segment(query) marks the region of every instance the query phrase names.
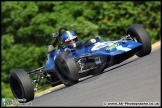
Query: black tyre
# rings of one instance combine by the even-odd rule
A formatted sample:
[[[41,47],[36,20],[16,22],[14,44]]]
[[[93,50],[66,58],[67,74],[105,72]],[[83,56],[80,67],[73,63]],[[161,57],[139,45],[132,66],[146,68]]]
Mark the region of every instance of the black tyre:
[[[134,40],[135,41],[136,41],[142,44],[142,46],[140,50],[136,55],[139,57],[142,57],[151,53],[151,48],[152,50],[150,38],[147,33],[146,31],[141,25],[137,24],[132,24],[134,25],[129,26],[126,31],[127,36],[129,34]]]
[[[10,87],[12,92],[15,97],[15,98],[19,99],[23,99],[27,100],[24,102],[26,102],[30,101],[34,99],[34,91],[32,83],[29,76],[28,76],[27,72],[26,72],[22,69],[18,69],[16,70],[11,73],[10,72],[9,79]]]
[[[59,54],[56,58],[55,60],[56,62],[55,61],[57,72],[58,77],[65,86],[71,86],[77,83],[78,83],[79,78],[79,74],[78,70],[79,71],[72,57],[69,56],[68,52],[66,52]]]

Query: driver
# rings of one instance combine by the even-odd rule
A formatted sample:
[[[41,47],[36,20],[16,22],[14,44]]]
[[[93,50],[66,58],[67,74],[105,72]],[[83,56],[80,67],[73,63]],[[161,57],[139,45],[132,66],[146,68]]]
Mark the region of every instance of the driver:
[[[82,44],[82,43],[78,41],[78,39],[77,35],[74,31],[70,30],[66,31],[62,34],[62,41],[63,41],[66,48],[70,48],[71,49],[80,47]]]

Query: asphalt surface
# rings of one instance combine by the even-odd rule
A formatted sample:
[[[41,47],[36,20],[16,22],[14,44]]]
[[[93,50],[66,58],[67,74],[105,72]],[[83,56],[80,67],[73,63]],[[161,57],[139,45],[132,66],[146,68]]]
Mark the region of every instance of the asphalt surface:
[[[161,48],[152,52],[148,55],[144,57],[140,58],[137,57],[106,69],[103,73],[95,76],[89,76],[89,78],[87,78],[80,80],[80,82],[70,87],[66,87],[64,86],[59,88],[59,89],[52,91],[49,93],[43,95],[36,98],[32,101],[32,106],[55,106],[53,107],[62,106],[124,106],[135,106],[140,105],[149,106],[147,105],[154,106],[161,106],[161,55],[160,57],[161,52]]]

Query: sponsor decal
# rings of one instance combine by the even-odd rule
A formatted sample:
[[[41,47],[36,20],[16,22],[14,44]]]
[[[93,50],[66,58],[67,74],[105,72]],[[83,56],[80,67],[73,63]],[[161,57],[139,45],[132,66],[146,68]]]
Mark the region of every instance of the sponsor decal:
[[[118,47],[119,45],[120,44],[116,43],[112,45],[111,45],[106,48],[106,50],[112,50],[114,48]]]
[[[98,64],[102,63],[101,62],[100,57],[95,57],[94,60],[95,58],[95,63]]]
[[[98,49],[103,48],[112,44],[114,43],[110,42],[100,42],[102,43],[98,42],[94,44],[94,47],[92,47],[91,51],[100,50]]]

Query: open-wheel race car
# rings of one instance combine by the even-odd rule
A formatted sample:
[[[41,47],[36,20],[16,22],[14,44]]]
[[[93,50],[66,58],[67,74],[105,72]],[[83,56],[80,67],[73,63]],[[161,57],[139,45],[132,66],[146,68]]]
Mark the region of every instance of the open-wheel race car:
[[[9,78],[10,87],[15,98],[20,99],[25,99],[27,103],[29,101],[30,101],[34,99],[34,93],[38,90],[39,90],[38,86],[39,86],[41,80],[44,79],[53,87],[60,84],[64,84],[66,86],[71,86],[79,82],[79,79],[85,76],[96,73],[101,73],[105,69],[116,64],[118,64],[135,55],[139,56],[137,57],[142,57],[147,55],[151,53],[151,43],[150,38],[144,28],[139,24],[131,24],[126,30],[126,35],[121,39],[114,41],[106,41],[102,40],[99,36],[97,36],[92,39],[87,40],[82,43],[78,48],[73,48],[71,49],[66,47],[63,43],[61,39],[62,37],[62,31],[68,31],[68,29],[66,28],[59,28],[54,34],[53,32],[53,37],[57,39],[58,45],[58,49],[54,49],[53,45],[48,45],[47,48],[47,60],[45,66],[39,68],[28,72],[22,69],[18,69],[10,73]],[[38,76],[34,79],[31,79],[30,75],[34,74]]]

